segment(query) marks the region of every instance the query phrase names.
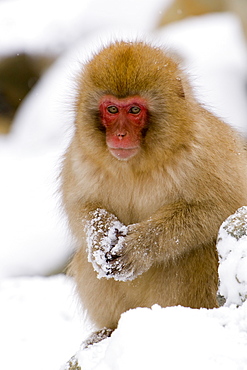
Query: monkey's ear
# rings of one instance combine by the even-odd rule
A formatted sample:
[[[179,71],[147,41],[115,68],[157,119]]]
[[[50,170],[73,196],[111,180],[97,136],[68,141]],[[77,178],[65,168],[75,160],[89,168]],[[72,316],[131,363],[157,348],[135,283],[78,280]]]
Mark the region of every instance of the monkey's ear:
[[[179,97],[184,99],[185,98],[185,94],[183,86],[181,77],[176,77],[177,85],[177,90],[176,88],[177,94]]]

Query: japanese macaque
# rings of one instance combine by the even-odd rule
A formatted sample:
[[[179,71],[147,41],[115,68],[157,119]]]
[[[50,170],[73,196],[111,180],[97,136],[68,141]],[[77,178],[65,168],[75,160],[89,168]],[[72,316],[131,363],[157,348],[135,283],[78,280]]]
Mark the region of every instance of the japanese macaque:
[[[99,328],[115,329],[121,314],[129,309],[137,307],[150,307],[156,303],[163,307],[179,305],[195,308],[212,308],[217,306],[216,296],[218,280],[218,259],[215,246],[218,230],[222,222],[240,206],[247,204],[246,156],[241,140],[232,129],[206,110],[196,101],[186,78],[175,61],[159,48],[140,42],[116,42],[103,49],[86,64],[78,79],[78,91],[76,105],[75,132],[64,159],[62,174],[62,190],[64,207],[67,213],[70,227],[78,242],[78,248],[70,264],[70,272],[75,278],[80,298],[90,317]]]

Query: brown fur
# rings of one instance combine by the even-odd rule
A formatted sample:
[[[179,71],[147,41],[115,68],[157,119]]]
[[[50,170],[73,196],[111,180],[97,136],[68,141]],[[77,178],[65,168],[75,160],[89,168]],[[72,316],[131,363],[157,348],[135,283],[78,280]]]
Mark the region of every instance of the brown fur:
[[[233,130],[199,105],[194,98],[188,83],[176,63],[161,50],[142,43],[130,43],[120,42],[105,48],[87,64],[78,81],[78,98],[76,104],[75,134],[65,156],[62,174],[62,188],[64,207],[67,212],[70,226],[78,241],[79,247],[69,268],[76,280],[79,295],[90,316],[99,327],[115,328],[122,312],[138,306],[151,306],[156,303],[164,307],[176,305],[211,308],[216,306],[216,295],[218,278],[217,271],[218,260],[215,245],[218,229],[222,222],[239,207],[247,203],[246,155],[241,142]],[[99,99],[107,93],[121,98],[137,94],[148,99],[149,125],[139,153],[127,161],[120,161],[112,156],[107,148],[98,112]],[[137,277],[132,281],[116,281],[112,279],[97,279],[97,275],[88,259],[83,220],[90,220],[92,212],[97,208],[102,208],[113,214],[125,225],[133,224],[125,238],[123,268],[133,267]]]

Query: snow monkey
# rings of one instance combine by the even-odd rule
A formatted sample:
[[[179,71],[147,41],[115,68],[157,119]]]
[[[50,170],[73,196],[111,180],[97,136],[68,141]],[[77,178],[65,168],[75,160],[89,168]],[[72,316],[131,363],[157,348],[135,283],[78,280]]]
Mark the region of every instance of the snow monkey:
[[[76,102],[75,132],[64,159],[62,173],[62,186],[63,202],[71,229],[78,242],[78,247],[69,268],[76,281],[79,296],[90,317],[98,328],[115,329],[121,314],[129,309],[137,307],[150,307],[155,303],[163,307],[178,305],[194,308],[212,308],[217,306],[216,296],[218,279],[218,259],[215,245],[218,230],[222,222],[239,207],[247,204],[246,156],[241,140],[231,128],[201,106],[194,97],[188,81],[176,62],[161,49],[142,42],[125,42],[121,41],[104,48],[85,65],[77,81],[78,88]]]

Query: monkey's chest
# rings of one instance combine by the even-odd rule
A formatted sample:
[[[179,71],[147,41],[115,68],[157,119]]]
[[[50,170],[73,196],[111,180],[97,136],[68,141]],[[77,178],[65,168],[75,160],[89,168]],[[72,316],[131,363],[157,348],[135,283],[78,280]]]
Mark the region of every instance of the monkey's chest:
[[[106,191],[108,195],[105,207],[114,214],[125,224],[137,223],[148,218],[161,207],[171,201],[171,193],[166,185],[160,180],[157,184],[153,181],[139,181],[133,182],[125,182],[127,181],[117,182],[113,181]]]

